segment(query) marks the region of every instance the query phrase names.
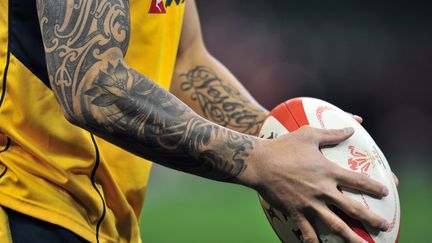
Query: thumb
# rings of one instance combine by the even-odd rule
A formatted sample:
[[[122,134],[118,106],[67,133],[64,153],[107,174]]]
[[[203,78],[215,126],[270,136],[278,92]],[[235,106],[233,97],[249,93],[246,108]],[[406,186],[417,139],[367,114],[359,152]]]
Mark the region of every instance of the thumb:
[[[351,127],[346,127],[348,128],[338,129],[319,129],[319,131],[317,135],[316,140],[319,145],[320,146],[333,145],[338,144],[344,141],[353,135],[354,131],[355,130]]]

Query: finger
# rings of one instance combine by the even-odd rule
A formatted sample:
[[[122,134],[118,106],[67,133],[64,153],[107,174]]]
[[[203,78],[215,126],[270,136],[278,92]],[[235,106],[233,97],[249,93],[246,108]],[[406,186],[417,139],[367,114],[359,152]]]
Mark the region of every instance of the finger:
[[[397,176],[393,173],[392,173],[394,181],[397,187],[398,185],[399,187],[399,180]]]
[[[361,221],[376,229],[383,231],[387,231],[389,226],[387,221],[370,210],[368,209],[362,204],[357,201],[352,199],[346,195],[337,190],[328,195],[331,203],[340,209],[348,215],[353,218]]]
[[[310,243],[319,243],[319,241],[317,235],[315,231],[310,223],[307,218],[302,215],[300,217],[300,215],[292,219],[294,220],[294,221],[301,231],[302,233],[303,241],[301,242]]]
[[[353,172],[348,170],[341,167],[337,167],[337,168],[333,170],[336,179],[338,183],[338,185],[358,190],[375,196],[379,198],[387,196],[389,192],[387,188],[379,182],[359,173]]]
[[[351,230],[351,228],[341,219],[326,206],[324,205],[320,207],[319,207],[316,212],[320,219],[328,226],[331,231],[345,239],[345,241],[350,242],[363,242],[367,243],[367,242]]]
[[[363,118],[357,115],[353,115],[353,117],[360,125],[363,121]]]
[[[360,116],[352,114],[353,113],[345,112],[349,115],[359,123],[361,124],[363,122],[363,118]]]
[[[308,136],[312,138],[318,145],[322,146],[338,144],[352,136],[354,132],[353,128],[349,127],[342,129],[322,129],[310,127],[304,132],[308,133]]]

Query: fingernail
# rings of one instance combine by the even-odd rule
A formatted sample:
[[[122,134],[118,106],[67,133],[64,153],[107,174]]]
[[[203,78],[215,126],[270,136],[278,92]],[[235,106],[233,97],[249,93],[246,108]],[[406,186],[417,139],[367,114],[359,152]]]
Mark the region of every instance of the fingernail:
[[[389,229],[389,225],[387,221],[386,221],[382,222],[382,223],[380,227],[381,230],[383,231],[387,231]]]
[[[383,191],[383,195],[384,197],[389,195],[389,191],[387,187],[384,187]]]
[[[367,241],[362,239],[361,243],[370,243]]]

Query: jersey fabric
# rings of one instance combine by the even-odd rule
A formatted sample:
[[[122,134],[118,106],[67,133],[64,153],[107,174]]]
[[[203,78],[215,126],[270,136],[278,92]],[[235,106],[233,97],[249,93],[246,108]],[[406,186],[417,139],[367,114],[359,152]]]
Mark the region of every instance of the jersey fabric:
[[[77,235],[66,229],[60,226],[46,222],[12,210],[7,208],[2,208],[8,219],[7,226],[9,230],[8,235],[5,235],[5,238],[1,238],[3,243],[50,243],[86,243],[86,241]]]
[[[9,227],[8,217],[6,212],[0,205],[0,238],[2,241],[2,243],[12,243],[11,234]]]
[[[36,8],[35,0],[1,0],[0,5],[0,205],[41,220],[64,227],[90,242],[140,242],[139,220],[150,170],[151,163],[135,156],[71,124],[66,120],[49,84]],[[185,0],[130,0],[131,28],[130,43],[126,57],[126,64],[168,89],[172,77],[181,30]],[[0,229],[0,235],[5,234],[5,229]]]

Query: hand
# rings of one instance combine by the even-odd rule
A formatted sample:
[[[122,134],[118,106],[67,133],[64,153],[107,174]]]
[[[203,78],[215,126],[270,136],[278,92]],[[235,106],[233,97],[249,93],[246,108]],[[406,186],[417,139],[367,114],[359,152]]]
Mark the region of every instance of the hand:
[[[319,146],[337,144],[349,138],[354,132],[352,128],[337,130],[331,130],[319,129],[305,126],[296,131],[272,140],[260,140],[256,153],[252,154],[248,169],[242,175],[250,186],[256,189],[265,200],[273,206],[291,217],[302,231],[305,242],[318,242],[317,236],[308,218],[310,213],[317,216],[333,231],[349,242],[364,242],[364,240],[354,233],[347,224],[328,208],[328,204],[334,205],[352,217],[361,221],[377,229],[384,231],[388,229],[388,223],[358,202],[346,196],[338,190],[337,186],[353,188],[380,198],[388,194],[388,189],[379,183],[361,174],[349,171],[326,159],[319,150]]]

